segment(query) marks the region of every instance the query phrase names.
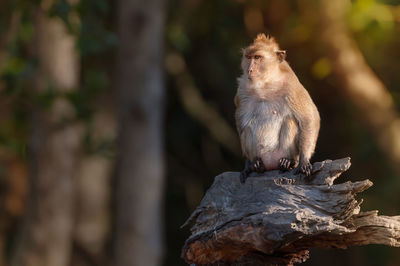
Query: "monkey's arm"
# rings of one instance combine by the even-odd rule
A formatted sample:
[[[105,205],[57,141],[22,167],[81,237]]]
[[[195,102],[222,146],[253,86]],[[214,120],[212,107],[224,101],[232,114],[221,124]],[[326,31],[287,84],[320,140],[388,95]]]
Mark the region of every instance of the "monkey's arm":
[[[299,127],[299,164],[297,170],[309,175],[311,174],[311,165],[309,162],[311,157],[314,152],[318,136],[320,125],[320,117],[317,109],[311,98],[306,90],[300,85],[300,86],[292,90],[288,97],[289,105],[292,110]]]

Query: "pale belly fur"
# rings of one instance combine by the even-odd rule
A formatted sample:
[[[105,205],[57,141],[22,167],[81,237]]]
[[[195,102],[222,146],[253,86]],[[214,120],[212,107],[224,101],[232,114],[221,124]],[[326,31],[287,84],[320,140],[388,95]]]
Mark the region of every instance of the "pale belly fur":
[[[248,108],[245,113],[246,115],[239,116],[240,130],[240,138],[243,152],[247,159],[253,160],[257,157],[261,158],[265,166],[266,170],[278,169],[279,165],[279,160],[282,158],[297,159],[298,154],[297,145],[298,134],[297,125],[292,117],[290,117],[290,112],[281,104],[275,105],[265,102],[256,102],[243,107]]]

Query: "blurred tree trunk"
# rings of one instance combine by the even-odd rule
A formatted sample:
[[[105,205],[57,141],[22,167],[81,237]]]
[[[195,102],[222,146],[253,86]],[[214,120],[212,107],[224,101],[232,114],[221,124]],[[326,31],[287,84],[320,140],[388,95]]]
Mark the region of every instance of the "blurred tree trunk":
[[[162,204],[164,177],[163,133],[164,87],[162,68],[163,58],[164,0],[120,0],[118,12],[118,27],[120,42],[120,47],[117,60],[118,73],[119,139],[118,147],[119,151],[117,174],[116,195],[117,213],[116,217],[115,266],[145,266],[160,265],[163,253]]]
[[[321,35],[323,41],[328,50],[328,55],[333,63],[334,72],[349,98],[361,111],[365,119],[378,141],[378,144],[391,162],[393,167],[399,172],[400,168],[400,118],[395,106],[391,95],[382,82],[375,74],[365,61],[365,60],[355,41],[351,36],[346,24],[346,14],[350,7],[351,2],[348,0],[321,0],[321,7],[320,17],[322,22]]]
[[[81,165],[77,180],[76,213],[76,220],[74,234],[74,240],[75,246],[72,266],[78,266],[107,265],[106,252],[106,245],[110,235],[111,223],[111,179],[114,172],[114,161],[105,155],[97,153],[83,154],[81,161]],[[117,129],[117,123],[114,108],[114,98],[110,95],[106,95],[96,103],[96,109],[88,129],[93,143],[99,144],[112,141],[116,139]]]
[[[79,61],[75,46],[76,39],[69,34],[63,22],[58,18],[49,18],[47,14],[51,1],[42,2],[42,8],[36,9],[35,32],[35,51],[39,63],[38,72],[34,84],[37,95],[55,95],[54,99],[50,100],[48,108],[36,105],[33,114],[31,142],[31,168],[30,191],[27,214],[20,241],[12,261],[12,265],[37,266],[69,266],[72,244],[72,232],[74,219],[75,189],[75,177],[81,140],[81,128],[75,121],[75,109],[65,97],[65,93],[72,91],[79,86]]]

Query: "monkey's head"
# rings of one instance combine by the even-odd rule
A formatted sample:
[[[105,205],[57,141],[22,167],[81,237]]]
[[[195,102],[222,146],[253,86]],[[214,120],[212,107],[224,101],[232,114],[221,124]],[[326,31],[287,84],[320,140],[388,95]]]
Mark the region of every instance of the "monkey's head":
[[[268,36],[268,37],[264,34],[258,34],[251,45],[244,49],[243,50],[243,55],[241,64],[244,76],[251,81],[256,81],[265,80],[268,76],[269,73],[278,67],[281,62],[285,60],[286,56],[286,52],[279,49],[279,46],[273,37]]]

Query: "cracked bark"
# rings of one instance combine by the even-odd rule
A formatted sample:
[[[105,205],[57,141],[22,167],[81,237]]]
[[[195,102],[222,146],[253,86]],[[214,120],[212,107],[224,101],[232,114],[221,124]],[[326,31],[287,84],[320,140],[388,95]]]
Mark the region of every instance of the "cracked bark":
[[[334,184],[334,180],[350,167],[350,157],[333,161],[329,160],[314,163],[312,176],[308,179],[301,175],[294,175],[292,171],[287,172],[271,171],[259,176],[249,177],[244,185],[240,184],[238,172],[229,172],[218,175],[198,207],[183,226],[195,222],[191,229],[192,234],[187,240],[182,250],[182,256],[186,262],[198,265],[291,265],[303,262],[309,258],[309,249],[317,247],[328,248],[343,248],[371,244],[382,244],[396,247],[400,246],[400,216],[379,216],[377,211],[360,212],[361,200],[356,200],[354,196],[372,186],[372,182],[367,180]]]

